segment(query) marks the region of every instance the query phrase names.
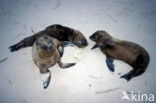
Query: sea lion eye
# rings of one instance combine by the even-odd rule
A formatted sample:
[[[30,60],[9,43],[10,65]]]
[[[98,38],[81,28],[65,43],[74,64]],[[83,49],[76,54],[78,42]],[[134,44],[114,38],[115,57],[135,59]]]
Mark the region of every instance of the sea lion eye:
[[[95,37],[93,38],[98,39],[98,35],[97,34],[93,36]]]
[[[41,49],[43,50],[47,50],[48,48],[46,45],[42,45]]]
[[[81,41],[77,41],[77,44],[80,45],[81,45]]]

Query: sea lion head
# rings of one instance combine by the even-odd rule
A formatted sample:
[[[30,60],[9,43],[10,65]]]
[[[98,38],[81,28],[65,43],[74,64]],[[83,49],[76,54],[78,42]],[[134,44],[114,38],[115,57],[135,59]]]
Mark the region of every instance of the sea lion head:
[[[87,40],[82,33],[78,31],[74,31],[74,33],[72,34],[75,34],[71,36],[73,36],[72,41],[74,44],[81,48],[83,48],[87,46],[88,44]]]
[[[92,40],[96,42],[96,44],[90,49],[94,49],[100,47],[105,47],[106,43],[112,39],[112,38],[107,32],[100,30],[98,31],[97,31],[90,36],[89,38]],[[112,45],[111,43],[110,45]]]
[[[97,31],[90,36],[89,38],[94,41],[97,42],[101,39],[108,39],[112,38],[107,32],[100,30],[98,31]]]
[[[44,36],[41,36],[37,39],[36,44],[37,49],[41,50],[41,51],[50,53],[54,51],[56,47],[55,48],[54,42],[52,38],[46,35],[42,35]]]

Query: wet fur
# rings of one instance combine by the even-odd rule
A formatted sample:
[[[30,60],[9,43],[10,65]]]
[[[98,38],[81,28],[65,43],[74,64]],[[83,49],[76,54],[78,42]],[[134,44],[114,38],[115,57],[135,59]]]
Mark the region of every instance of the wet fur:
[[[18,43],[9,47],[11,52],[13,52],[25,47],[32,46],[33,44],[37,39],[38,38],[43,35],[47,35],[51,37],[53,37],[61,41],[69,41],[81,48],[86,47],[88,44],[87,40],[82,33],[74,29],[67,27],[57,24],[49,26],[46,29],[34,34],[34,35],[28,37],[22,40]]]
[[[126,74],[122,76],[121,77],[121,78],[125,78],[128,81],[132,78],[140,75],[145,72],[146,69],[149,63],[150,57],[146,50],[144,48],[137,44],[132,42],[128,41],[121,40],[114,38],[107,33],[108,32],[102,31],[96,31],[92,36],[91,34],[90,39],[96,42],[96,47],[100,47],[101,51],[106,55],[106,58],[121,60],[127,63],[133,67],[133,70]],[[113,63],[110,64],[112,64],[111,66],[113,67]],[[107,65],[109,64],[107,61]]]

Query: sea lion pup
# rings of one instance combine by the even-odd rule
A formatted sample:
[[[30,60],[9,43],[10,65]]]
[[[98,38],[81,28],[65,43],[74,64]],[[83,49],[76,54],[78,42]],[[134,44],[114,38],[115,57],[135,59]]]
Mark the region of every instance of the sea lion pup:
[[[51,73],[48,68],[52,67],[53,66],[57,63],[59,64],[60,68],[68,68],[75,65],[75,63],[67,63],[65,64],[61,62],[61,58],[63,54],[64,50],[64,48],[63,43],[52,37],[45,35],[40,36],[38,39],[37,39],[33,45],[32,54],[33,59],[35,63],[39,68],[41,74],[49,73],[48,77],[46,79],[43,83],[44,88],[47,88],[49,84],[51,77]]]
[[[89,37],[92,40],[96,42],[96,44],[91,48],[94,49],[100,46],[101,51],[106,55],[106,63],[110,71],[114,72],[114,67],[113,63],[114,59],[121,60],[127,63],[134,68],[132,70],[126,74],[120,77],[126,79],[128,81],[132,79],[132,78],[140,75],[144,73],[148,65],[150,58],[149,54],[147,52],[144,48],[137,44],[129,41],[127,41],[116,39],[109,35],[107,32],[103,31],[96,31],[94,34]]]
[[[33,44],[37,39],[39,37],[46,34],[47,35],[51,37],[53,37],[61,41],[67,41],[71,42],[81,48],[86,47],[88,44],[87,40],[82,33],[74,29],[67,27],[57,24],[53,25],[46,27],[46,29],[34,34],[34,35],[28,37],[22,40],[18,43],[9,47],[11,52],[13,52],[25,47],[32,46]]]

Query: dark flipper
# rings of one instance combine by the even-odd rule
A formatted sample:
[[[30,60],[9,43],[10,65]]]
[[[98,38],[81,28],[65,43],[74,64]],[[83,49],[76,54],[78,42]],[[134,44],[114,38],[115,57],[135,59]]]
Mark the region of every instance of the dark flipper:
[[[60,55],[60,57],[62,57],[64,52],[64,48],[63,45],[58,45],[58,47],[57,48]]]
[[[63,41],[63,46],[65,47],[69,46],[73,46],[75,45],[71,42],[67,41]]]
[[[68,68],[73,66],[77,63],[65,63],[63,64],[60,59],[58,63],[61,69],[62,68],[65,69],[63,68]]]
[[[49,70],[49,75],[46,80],[47,81],[43,82],[43,88],[46,89],[49,85],[51,78],[51,72]]]
[[[130,81],[132,77],[130,75],[133,71],[133,70],[128,73],[120,77],[120,78],[124,78],[125,80]],[[130,74],[130,72],[131,72],[131,73]]]
[[[18,43],[9,47],[11,53],[12,52],[13,52],[25,47],[32,46],[35,41],[36,41],[37,37],[36,35],[32,35],[32,36],[26,38],[22,40]]]
[[[23,47],[23,46],[18,43],[18,44],[13,45],[9,47],[11,53],[12,52],[17,51],[18,50]]]
[[[73,43],[67,41],[63,41],[62,44],[58,45],[57,49],[58,49],[60,56],[61,58],[63,55],[64,51],[64,47],[65,47],[69,45],[73,45]]]
[[[148,65],[150,57],[149,57],[148,53],[146,54],[147,53],[141,54],[137,57],[137,58],[134,64],[132,65],[133,69],[134,70],[132,70],[128,73],[120,77],[125,79],[128,81],[129,81],[134,77],[138,76],[144,73]]]
[[[111,72],[114,72],[114,64],[113,63],[114,59],[108,58],[106,58],[106,62],[107,66]]]
[[[141,75],[143,73],[144,73],[145,70],[141,69],[135,69],[137,70],[132,70],[126,74],[120,77],[121,78],[123,78],[127,80],[128,81],[132,80],[131,79],[131,78]]]

